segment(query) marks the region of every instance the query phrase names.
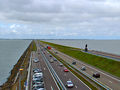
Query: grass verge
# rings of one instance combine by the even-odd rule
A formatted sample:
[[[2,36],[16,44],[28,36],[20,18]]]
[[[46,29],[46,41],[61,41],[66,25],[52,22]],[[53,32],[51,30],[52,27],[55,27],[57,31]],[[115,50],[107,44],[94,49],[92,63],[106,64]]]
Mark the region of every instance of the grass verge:
[[[33,41],[33,45],[31,46],[33,46],[32,51],[37,51],[37,49],[35,41]]]
[[[40,41],[46,44],[50,45],[56,49],[70,56],[72,56],[72,57],[84,62],[91,65],[96,67],[102,70],[118,77],[120,77],[120,68],[119,70],[120,66],[120,62],[118,61],[117,61],[110,59],[105,58],[90,54],[82,52],[83,51],[79,51],[81,50],[76,48],[60,45],[56,44],[43,41]]]

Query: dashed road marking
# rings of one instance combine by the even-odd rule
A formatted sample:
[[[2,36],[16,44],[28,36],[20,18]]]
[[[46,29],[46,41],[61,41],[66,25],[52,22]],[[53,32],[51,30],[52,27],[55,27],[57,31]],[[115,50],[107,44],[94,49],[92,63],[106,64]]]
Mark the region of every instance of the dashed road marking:
[[[46,68],[43,69],[46,70]]]
[[[77,88],[76,84],[75,87],[76,88]]]
[[[112,83],[112,81],[108,81],[111,83]]]
[[[51,85],[51,90],[54,90],[52,86]]]

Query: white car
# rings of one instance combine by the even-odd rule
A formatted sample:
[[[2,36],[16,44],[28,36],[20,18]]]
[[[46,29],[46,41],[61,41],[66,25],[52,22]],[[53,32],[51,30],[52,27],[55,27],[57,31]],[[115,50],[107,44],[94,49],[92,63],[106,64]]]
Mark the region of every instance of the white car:
[[[39,62],[39,61],[36,57],[34,60],[35,63]]]
[[[82,71],[85,71],[86,69],[85,65],[84,67],[83,65],[81,68]]]
[[[72,88],[74,86],[72,82],[73,81],[67,81],[66,85],[68,88]]]
[[[33,75],[33,79],[35,77],[43,77],[43,73],[41,72],[40,73],[36,73]]]

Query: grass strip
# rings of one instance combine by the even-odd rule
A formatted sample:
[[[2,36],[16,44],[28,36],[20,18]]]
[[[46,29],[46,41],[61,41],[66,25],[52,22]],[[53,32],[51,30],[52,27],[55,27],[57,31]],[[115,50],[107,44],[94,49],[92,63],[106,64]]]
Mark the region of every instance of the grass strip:
[[[71,47],[60,45],[56,44],[43,41],[40,41],[46,44],[50,45],[56,49],[56,50],[60,50],[59,51],[64,53],[72,57],[77,59],[78,60],[82,61],[93,66],[95,66],[95,67],[100,69],[111,74],[115,76],[120,77],[120,68],[119,70],[120,66],[120,62],[118,61],[114,61],[116,60],[109,59],[102,57],[86,53],[85,53],[79,50],[82,50],[80,49],[79,49]]]
[[[33,41],[33,43],[32,48],[33,46],[32,51],[37,51],[37,49],[35,41]]]

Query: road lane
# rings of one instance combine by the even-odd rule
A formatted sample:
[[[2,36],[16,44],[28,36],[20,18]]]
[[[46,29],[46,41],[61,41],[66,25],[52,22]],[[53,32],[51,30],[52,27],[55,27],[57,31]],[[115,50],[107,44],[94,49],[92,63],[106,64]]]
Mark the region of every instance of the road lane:
[[[100,72],[101,77],[96,79],[105,84],[114,90],[116,90],[120,89],[120,80],[113,78],[115,77],[111,78],[113,77],[104,73],[106,72],[100,71],[102,70],[97,69],[94,67],[84,63],[79,60],[77,60],[61,52],[54,49],[55,50],[49,50],[53,52],[53,53],[58,52],[58,54],[57,55],[62,58],[62,59],[67,61],[68,62],[72,64],[73,61],[76,61],[78,63],[74,66],[77,67],[79,69],[81,69],[82,66],[86,66],[86,68],[87,68],[85,72],[92,76],[93,72]]]
[[[44,85],[46,90],[52,90],[53,89],[54,90],[59,90],[55,82],[54,81],[54,80],[49,71],[43,60],[41,55],[39,54],[38,56],[38,54],[34,52],[32,56],[32,59],[31,70],[30,78],[29,82],[30,80],[29,86],[29,90],[32,90],[32,77],[34,73],[33,72],[33,68],[38,68],[42,69],[43,75]],[[38,58],[40,60],[38,61],[40,62],[36,63],[33,62],[34,58]],[[52,87],[52,89],[50,88]]]
[[[52,66],[62,81],[65,86],[67,84],[65,83],[69,80],[71,80],[74,84],[75,86],[72,88],[67,88],[67,90],[89,90],[89,88],[84,84],[82,83],[84,82],[82,82],[70,72],[64,72],[63,69],[64,71],[64,66],[62,67],[59,66],[59,62],[58,61],[54,61],[54,63],[51,63]],[[45,54],[48,59],[49,60],[54,58],[49,57],[49,53],[45,52]]]

